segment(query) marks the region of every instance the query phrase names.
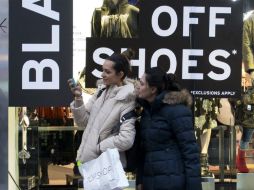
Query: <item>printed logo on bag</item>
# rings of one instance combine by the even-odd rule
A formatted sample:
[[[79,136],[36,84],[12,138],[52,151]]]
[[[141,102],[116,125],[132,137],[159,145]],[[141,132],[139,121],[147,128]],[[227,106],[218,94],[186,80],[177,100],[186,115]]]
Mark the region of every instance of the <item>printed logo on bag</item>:
[[[95,87],[97,79],[101,78],[102,70],[102,66],[105,56],[108,56],[115,52],[122,52],[128,48],[133,48],[136,52],[136,57],[131,61],[133,73],[131,77],[140,78],[144,72],[146,68],[155,67],[160,67],[169,73],[175,73],[181,81],[182,85],[190,90],[193,95],[207,97],[236,97],[240,96],[241,88],[241,58],[243,14],[242,13],[242,1],[216,0],[208,0],[204,1],[196,0],[183,0],[177,1],[158,0],[154,1],[145,1],[141,4],[139,24],[140,29],[139,34],[139,38],[119,39],[95,38],[87,38],[86,64],[86,87]]]
[[[87,162],[80,167],[81,171],[83,178],[84,176],[83,184],[86,189],[96,189],[100,190],[111,189],[128,187],[129,185],[128,181],[122,166],[120,159],[118,150],[116,148],[112,149],[108,149],[104,152],[97,158]]]
[[[100,171],[95,173],[87,177],[87,179],[90,183],[91,182],[96,179],[98,180],[99,179],[103,176],[107,175],[111,170],[112,172],[112,166],[107,166],[109,167],[105,167]]]

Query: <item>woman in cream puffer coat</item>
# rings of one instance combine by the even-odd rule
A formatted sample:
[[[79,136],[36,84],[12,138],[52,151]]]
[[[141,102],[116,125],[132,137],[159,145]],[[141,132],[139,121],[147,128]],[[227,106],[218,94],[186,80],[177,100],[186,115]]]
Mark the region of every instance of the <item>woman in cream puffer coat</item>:
[[[107,148],[117,148],[120,153],[120,157],[124,167],[126,163],[125,157],[121,153],[128,149],[133,145],[135,134],[135,117],[124,121],[121,126],[119,132],[113,133],[115,126],[119,123],[121,116],[135,109],[135,102],[134,87],[133,83],[127,81],[125,78],[129,70],[129,61],[127,57],[121,54],[114,54],[107,58],[103,65],[103,71],[102,76],[104,84],[99,89],[106,88],[98,98],[99,88],[97,91],[91,98],[85,106],[81,94],[81,90],[79,85],[74,87],[71,80],[68,81],[75,98],[71,105],[72,113],[73,111],[74,120],[79,127],[84,127],[85,129],[82,137],[82,141],[78,151],[77,157],[76,159],[82,163],[89,161],[98,157],[103,152],[107,150]]]

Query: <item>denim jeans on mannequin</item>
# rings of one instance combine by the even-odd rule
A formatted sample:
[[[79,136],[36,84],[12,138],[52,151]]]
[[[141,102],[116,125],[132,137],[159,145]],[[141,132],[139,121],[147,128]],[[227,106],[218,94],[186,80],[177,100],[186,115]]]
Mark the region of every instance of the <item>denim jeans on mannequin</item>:
[[[243,127],[243,132],[242,137],[240,143],[240,149],[248,149],[249,143],[252,137],[254,130],[254,128],[249,128]]]

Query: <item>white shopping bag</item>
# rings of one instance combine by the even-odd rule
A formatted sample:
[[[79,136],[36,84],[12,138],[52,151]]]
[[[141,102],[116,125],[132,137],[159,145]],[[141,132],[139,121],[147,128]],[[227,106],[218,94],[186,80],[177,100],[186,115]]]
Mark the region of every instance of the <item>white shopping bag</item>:
[[[122,166],[120,159],[118,150],[116,148],[114,149],[107,149],[107,151],[102,153],[98,158],[85,163],[78,167],[83,177],[83,181],[84,187],[85,190],[110,190],[128,187],[130,185],[129,184]]]

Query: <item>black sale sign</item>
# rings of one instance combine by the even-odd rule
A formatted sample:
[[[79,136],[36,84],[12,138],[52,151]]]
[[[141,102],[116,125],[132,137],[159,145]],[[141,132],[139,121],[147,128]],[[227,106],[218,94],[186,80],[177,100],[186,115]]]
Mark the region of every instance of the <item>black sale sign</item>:
[[[72,1],[53,0],[46,0],[42,1],[36,0],[9,0],[10,24],[9,47],[9,102],[10,106],[60,106],[69,105],[72,98],[67,85],[67,79],[71,78],[73,69],[72,60],[72,43],[73,39],[72,26],[72,17],[73,12],[72,7]]]
[[[133,77],[140,78],[144,72],[146,68],[159,66],[169,73],[175,73],[180,80],[182,85],[189,89],[193,95],[197,96],[214,97],[239,97],[241,92],[242,32],[243,17],[242,14],[242,1],[214,0],[201,1],[197,0],[183,0],[177,1],[158,0],[154,1],[145,1],[141,4],[139,24],[140,28],[139,39],[120,39],[88,38],[87,41],[86,87],[95,87],[96,80],[101,78],[103,59],[106,55],[110,55],[114,52],[121,52],[128,48],[133,48],[136,52],[136,58],[131,61],[134,72]]]

